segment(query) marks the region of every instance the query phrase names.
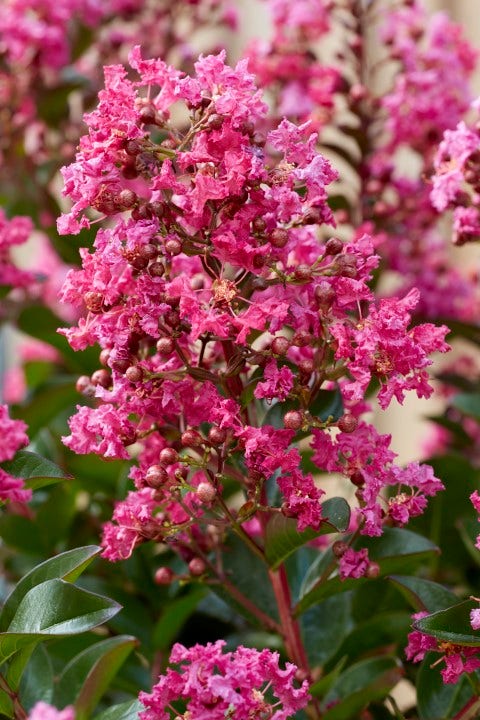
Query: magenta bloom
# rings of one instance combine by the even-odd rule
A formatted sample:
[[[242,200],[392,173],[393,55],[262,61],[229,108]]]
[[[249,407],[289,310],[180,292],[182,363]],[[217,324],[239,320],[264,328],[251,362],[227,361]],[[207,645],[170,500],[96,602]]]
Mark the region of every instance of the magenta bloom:
[[[181,703],[180,707],[185,707],[189,717],[196,720],[224,720],[229,717],[239,720],[249,720],[253,718],[267,717],[271,720],[288,720],[309,701],[308,686],[306,680],[297,688],[294,679],[297,667],[287,662],[284,671],[279,666],[279,654],[265,649],[261,651],[240,646],[234,652],[223,652],[225,641],[219,641],[205,645],[197,645],[188,649],[179,644],[174,644],[169,661],[179,669],[168,668],[165,674],[160,676],[151,693],[141,692],[139,698],[147,709],[139,715],[142,720],[171,720],[176,714],[176,702]]]

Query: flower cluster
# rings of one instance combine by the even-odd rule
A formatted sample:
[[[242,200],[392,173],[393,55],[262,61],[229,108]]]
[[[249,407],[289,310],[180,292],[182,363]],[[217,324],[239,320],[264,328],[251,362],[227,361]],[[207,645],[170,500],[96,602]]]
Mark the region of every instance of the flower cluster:
[[[329,162],[315,150],[317,136],[309,123],[297,126],[285,119],[263,139],[254,130],[268,110],[243,60],[233,69],[225,65],[223,55],[202,57],[195,65],[196,76],[187,76],[159,60],[143,60],[137,47],[129,59],[141,80],[131,81],[121,66],[108,67],[98,108],[85,118],[90,133],[83,137],[74,163],[63,169],[65,192],[74,202],[71,211],[59,218],[59,231],[72,234],[91,224],[90,208],[110,219],[110,226],[97,232],[93,253],[82,251],[83,268],[69,273],[62,292],[64,300],[87,312],[77,325],[64,331],[75,350],[99,343],[103,368],[78,380],[79,391],[98,400],[96,407],[81,407],[70,421],[71,435],[64,440],[73,451],[128,459],[127,447],[137,442],[138,467],[132,471],[137,490],[115,508],[114,523],[105,526],[105,556],[114,559],[126,557],[137,543],[149,538],[166,539],[207,517],[212,506],[221,503],[224,477],[238,478],[239,456],[244,466],[242,486],[249,502],[262,504],[266,481],[275,475],[283,497],[282,512],[297,519],[299,530],[321,526],[320,491],[302,466],[294,435],[301,428],[329,441],[323,430],[335,423],[333,416],[323,421],[304,411],[336,378],[345,403],[360,408],[368,383],[374,375],[384,383],[380,396],[383,406],[413,388],[420,397],[431,393],[425,370],[432,350],[446,351],[445,329],[425,324],[409,330],[410,312],[418,299],[414,291],[401,301],[385,300],[377,308],[368,284],[379,259],[368,236],[359,236],[345,244],[335,237],[323,242],[317,226],[333,222],[325,188],[337,177]],[[402,523],[425,507],[424,497],[439,490],[441,483],[413,479],[413,472],[381,479],[377,468],[374,491],[369,491],[369,510],[384,483],[419,487],[414,501],[402,500]],[[255,422],[255,413],[285,401],[293,407],[282,428]],[[182,101],[190,118],[180,130],[171,122],[171,106]],[[249,387],[255,401],[242,403]],[[356,419],[347,414],[338,428]],[[211,486],[208,501],[199,489]]]
[[[271,720],[285,720],[292,717],[307,704],[309,698],[307,681],[297,686],[295,680],[296,666],[287,662],[284,670],[279,667],[279,654],[266,649],[259,651],[239,646],[234,652],[224,652],[225,641],[218,641],[205,646],[197,645],[188,649],[179,644],[173,646],[170,658],[170,664],[178,665],[178,669],[169,668],[154,686],[150,694],[142,692],[139,699],[147,709],[139,714],[142,720],[170,720],[174,717],[195,718],[199,720],[222,720],[233,717],[243,720],[250,718],[267,718]]]
[[[20,420],[12,420],[9,416],[7,405],[0,405],[0,435],[2,438],[2,443],[0,449],[0,463],[7,461],[12,459],[18,450],[28,444],[29,440],[25,432],[27,428],[26,424]],[[31,497],[31,491],[24,488],[24,484],[22,479],[14,477],[0,467],[0,501],[4,502],[9,501],[25,502]]]
[[[444,683],[449,684],[456,684],[463,673],[471,673],[480,667],[480,656],[478,647],[460,645],[449,642],[440,641],[431,635],[427,635],[417,630],[408,634],[408,644],[405,651],[407,659],[415,663],[422,661],[427,653],[431,651],[440,653],[441,656],[437,662],[444,662],[441,672]],[[421,612],[414,615],[413,619],[420,619],[429,613]]]

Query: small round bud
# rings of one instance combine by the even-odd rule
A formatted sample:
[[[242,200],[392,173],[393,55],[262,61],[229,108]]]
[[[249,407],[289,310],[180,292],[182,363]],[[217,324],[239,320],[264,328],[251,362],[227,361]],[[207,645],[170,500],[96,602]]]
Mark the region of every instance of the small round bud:
[[[197,577],[203,575],[206,570],[206,564],[201,558],[197,557],[191,560],[188,565],[189,570],[192,575]]]
[[[133,207],[136,203],[138,198],[135,192],[127,188],[125,188],[120,192],[116,198],[116,203],[120,209],[127,209]]]
[[[365,573],[365,576],[370,579],[374,579],[377,578],[380,572],[380,567],[378,563],[376,562],[370,562]]]
[[[303,220],[304,224],[318,224],[322,222],[322,217],[320,212],[317,208],[313,208],[313,207],[308,209],[304,215]]]
[[[159,454],[159,462],[163,465],[171,465],[179,461],[179,457],[178,453],[174,448],[166,447],[161,450]]]
[[[108,349],[104,349],[100,352],[99,357],[99,363],[107,367],[110,356],[110,350]]]
[[[125,146],[125,150],[128,155],[134,156],[142,152],[143,148],[141,143],[136,139],[131,139],[126,142]]]
[[[346,433],[351,433],[355,431],[358,425],[358,421],[356,417],[350,414],[346,414],[339,418],[337,425],[341,432]]]
[[[299,264],[294,271],[294,276],[296,280],[303,281],[308,281],[312,276],[312,271],[311,267],[305,264]]]
[[[102,369],[97,370],[93,373],[91,377],[91,381],[93,385],[99,385],[102,387],[107,388],[111,386],[111,378],[110,374],[106,369],[102,368]]]
[[[84,375],[78,378],[76,382],[76,391],[87,397],[93,397],[95,394],[95,388],[91,381],[91,377]]]
[[[118,357],[113,360],[111,364],[112,368],[118,372],[124,374],[128,368],[131,364],[131,360],[126,357]]]
[[[342,541],[337,541],[333,543],[332,548],[333,553],[337,558],[341,558],[345,553],[348,550],[349,546],[346,542]]]
[[[202,503],[209,504],[215,499],[216,493],[215,487],[209,482],[203,482],[198,485],[196,492],[198,497]]]
[[[165,272],[165,268],[162,262],[158,261],[154,261],[156,262],[151,263],[148,268],[148,273],[153,277],[161,277],[163,276]]]
[[[157,257],[158,249],[155,245],[151,243],[147,243],[147,244],[140,248],[139,253],[140,255],[150,261],[151,260]]]
[[[141,382],[144,376],[144,372],[141,367],[132,365],[133,366],[128,367],[125,373],[126,378],[132,383],[136,383]]]
[[[285,428],[293,430],[298,430],[302,427],[304,419],[303,415],[300,411],[292,410],[286,413],[284,417],[284,424]]]
[[[357,487],[361,488],[365,483],[365,479],[362,472],[360,471],[354,471],[350,477],[351,482]]]
[[[286,337],[282,336],[278,336],[273,339],[271,345],[271,350],[273,354],[283,356],[287,353],[290,347],[290,341]]]
[[[315,369],[315,365],[313,359],[305,358],[299,362],[298,367],[301,374],[309,377]]]
[[[181,442],[183,446],[188,447],[198,447],[202,445],[204,441],[200,433],[196,430],[192,428],[189,428],[182,433],[181,438]]]
[[[284,248],[287,244],[289,239],[289,235],[288,231],[282,228],[275,228],[268,236],[269,241],[273,247],[280,248]]]
[[[296,333],[292,339],[292,345],[299,347],[305,347],[309,346],[312,342],[312,335],[308,331],[304,330],[300,330],[300,331]]]
[[[216,426],[212,426],[209,431],[208,436],[208,441],[214,445],[220,445],[224,443],[227,437],[227,431],[223,428]]]
[[[155,583],[159,585],[170,585],[174,578],[174,573],[170,568],[166,567],[161,567],[155,572],[154,579]]]
[[[160,355],[165,356],[170,356],[174,352],[175,346],[173,339],[169,337],[162,337],[157,341],[156,346],[157,351]]]
[[[162,486],[168,479],[168,474],[165,469],[165,468],[159,465],[151,465],[148,469],[145,475],[145,480],[148,485],[153,488],[158,488]]]
[[[333,237],[326,241],[325,248],[325,255],[337,255],[342,252],[343,246],[343,242],[338,238]]]
[[[260,233],[264,232],[266,228],[266,223],[265,221],[262,217],[258,216],[252,220],[252,227],[254,231]]]
[[[165,243],[165,251],[171,255],[175,256],[179,255],[182,251],[182,244],[180,240],[176,238],[169,238]]]

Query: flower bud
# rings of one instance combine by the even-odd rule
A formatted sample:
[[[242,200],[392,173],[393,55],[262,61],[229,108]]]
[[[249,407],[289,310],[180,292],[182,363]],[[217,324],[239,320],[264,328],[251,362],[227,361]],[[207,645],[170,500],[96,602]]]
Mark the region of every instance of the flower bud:
[[[208,441],[214,445],[220,445],[224,443],[227,437],[227,431],[223,428],[214,425],[210,429],[208,435]]]
[[[175,449],[170,447],[166,447],[161,450],[159,454],[159,462],[163,465],[171,465],[179,461],[179,457],[178,453]]]
[[[136,383],[141,382],[144,376],[144,370],[139,366],[131,365],[133,366],[128,367],[125,373],[126,378],[132,383]]]
[[[280,336],[276,336],[273,340],[271,344],[271,350],[273,354],[281,356],[285,356],[290,347],[290,341],[286,337]]]
[[[198,486],[196,492],[198,497],[202,503],[209,504],[215,499],[216,493],[215,487],[209,482],[201,482]]]
[[[189,570],[192,575],[197,577],[203,575],[206,570],[206,564],[201,558],[197,557],[191,560],[188,565]]]
[[[341,432],[346,433],[351,433],[355,431],[358,425],[358,421],[356,417],[350,414],[346,414],[339,418],[337,425]]]
[[[380,572],[380,567],[378,563],[376,562],[370,562],[365,573],[365,576],[370,579],[375,579],[373,578],[379,577],[378,576]]]
[[[170,585],[174,578],[174,573],[170,568],[166,567],[161,567],[155,572],[154,579],[155,583],[159,585]]]
[[[181,438],[181,444],[186,447],[198,447],[202,445],[204,441],[200,433],[196,430],[192,428],[189,428],[182,433]]]
[[[89,376],[83,375],[78,378],[76,382],[76,391],[87,397],[91,397],[95,396],[95,388]]]
[[[165,469],[165,468],[159,465],[151,465],[148,469],[145,475],[145,480],[150,487],[154,488],[158,488],[162,486],[168,479],[168,474]]]
[[[285,428],[293,430],[297,430],[301,428],[303,424],[304,419],[303,414],[299,411],[293,410],[287,412],[284,417],[284,424]]]
[[[169,337],[162,337],[157,341],[156,346],[157,351],[160,355],[165,356],[170,356],[174,352],[175,346],[173,339]]]
[[[278,248],[282,248],[286,246],[289,239],[289,235],[288,231],[282,228],[276,228],[269,234],[268,239],[272,246]]]
[[[110,373],[106,369],[102,368],[102,369],[97,370],[93,373],[91,377],[91,381],[94,386],[99,385],[104,388],[110,387],[112,382]]]

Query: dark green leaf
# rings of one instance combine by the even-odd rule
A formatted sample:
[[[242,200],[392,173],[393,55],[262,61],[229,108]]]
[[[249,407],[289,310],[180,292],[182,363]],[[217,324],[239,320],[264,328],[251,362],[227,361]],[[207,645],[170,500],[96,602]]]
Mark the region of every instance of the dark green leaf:
[[[77,579],[100,551],[99,547],[92,545],[67,551],[49,559],[37,566],[21,579],[7,599],[0,614],[0,630],[6,630],[10,624],[21,601],[31,588],[47,580],[58,578],[71,582]]]
[[[313,401],[309,406],[309,410],[312,416],[316,417],[325,422],[330,418],[334,421],[338,420],[344,413],[344,409],[343,405],[342,396],[339,390],[320,390],[315,397]]]
[[[132,701],[128,701],[111,707],[100,714],[95,716],[94,720],[138,720],[139,712],[140,712],[146,709],[137,699]]]
[[[205,596],[206,592],[205,588],[200,587],[193,590],[181,597],[177,598],[163,609],[162,614],[155,627],[153,637],[154,648],[167,651],[168,650],[186,621],[195,610],[201,599]]]
[[[309,689],[310,694],[314,697],[323,698],[337,681],[347,661],[347,657],[343,657],[335,666],[334,669],[325,675],[319,680],[311,685]]]
[[[23,598],[7,631],[0,633],[0,664],[18,651],[33,643],[37,643],[52,638],[78,634],[92,629],[106,622],[121,609],[117,603],[107,598],[90,593],[59,579],[52,579],[35,586]]]
[[[455,396],[451,401],[452,405],[468,416],[474,417],[476,420],[480,420],[480,393],[462,393]]]
[[[55,705],[61,707],[74,703],[76,720],[83,720],[89,717],[118,670],[137,643],[136,638],[129,636],[117,636],[97,643],[83,651],[68,664],[59,679],[55,694]]]
[[[277,567],[292,553],[306,543],[322,535],[337,532],[344,532],[348,527],[350,516],[350,508],[345,499],[339,497],[327,500],[322,505],[322,516],[326,519],[322,523],[318,531],[309,528],[302,532],[297,531],[297,520],[285,517],[281,514],[275,514],[268,523],[265,536],[265,551],[267,560],[273,568]]]
[[[343,593],[338,596],[329,598],[311,608],[300,617],[300,626],[307,655],[309,662],[312,667],[324,665],[332,659],[338,652],[342,642],[351,630],[353,624],[351,616],[351,593]]]
[[[32,655],[22,679],[20,686],[20,694],[22,705],[29,711],[36,702],[40,701],[51,703],[53,695],[54,679],[54,675],[52,665],[48,654],[42,645],[38,645]],[[14,662],[17,656],[14,656]]]
[[[467,600],[444,610],[439,611],[417,620],[414,623],[414,627],[422,632],[435,637],[440,640],[456,644],[469,646],[480,647],[480,631],[473,630],[470,624],[470,611],[478,607],[478,603],[471,600]]]
[[[397,528],[386,528],[382,536],[373,538],[361,537],[354,544],[354,548],[368,548],[370,560],[377,562],[380,568],[379,577],[400,572],[406,572],[421,563],[433,553],[438,552],[438,548],[429,540],[408,530]],[[336,571],[336,564],[331,548],[314,562],[306,575],[302,590],[302,596],[295,609],[296,614],[303,612],[314,604],[326,598],[339,593],[359,588],[363,584],[370,581],[364,578],[341,580]],[[319,584],[319,580],[332,565],[329,578]]]
[[[440,584],[425,579],[412,576],[394,576],[389,578],[392,583],[397,587],[411,604],[416,611],[424,611],[433,612],[437,610],[447,608],[457,601],[455,594]]]
[[[225,572],[230,582],[247,598],[272,619],[278,619],[277,606],[269,578],[267,565],[260,560],[237,536],[231,535],[226,544],[223,558]],[[212,590],[246,616],[257,625],[258,622],[250,612],[229,593],[228,587],[213,585]]]
[[[0,467],[14,477],[22,478],[26,481],[25,486],[34,490],[72,477],[65,473],[59,466],[35,453],[21,450],[15,456],[12,460],[2,463]]]
[[[373,701],[384,699],[400,679],[403,673],[400,663],[396,658],[385,656],[383,657],[364,660],[352,666],[342,673],[324,699],[321,707],[328,708],[332,703],[336,703],[322,714],[322,720],[350,720],[350,718],[358,718],[360,711]]]
[[[339,647],[337,651],[337,657],[348,657],[351,662],[370,652],[378,652],[379,649],[394,645],[404,648],[408,633],[411,629],[411,613],[399,611],[396,612],[382,612],[366,621],[358,624]]]
[[[445,684],[440,673],[441,667],[431,667],[439,658],[438,654],[430,652],[426,654],[418,673],[417,684],[418,711],[421,720],[445,720],[445,718],[454,718],[459,711],[466,705],[473,693],[472,688],[464,675],[457,684]]]

